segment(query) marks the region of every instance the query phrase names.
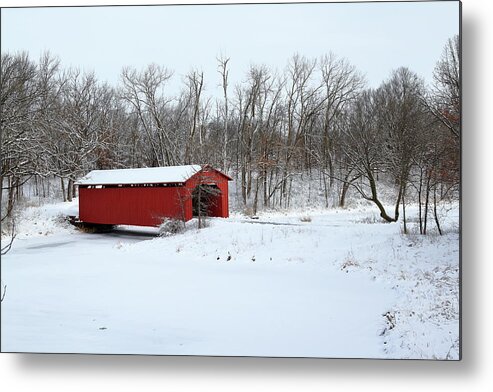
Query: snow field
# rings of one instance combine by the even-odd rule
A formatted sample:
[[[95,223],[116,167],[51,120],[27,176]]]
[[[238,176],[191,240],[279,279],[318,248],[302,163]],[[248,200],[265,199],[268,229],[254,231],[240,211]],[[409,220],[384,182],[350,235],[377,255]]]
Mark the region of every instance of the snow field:
[[[451,230],[443,236],[401,235],[399,224],[373,223],[374,209],[359,208],[354,210],[333,210],[290,213],[266,213],[254,221],[235,213],[230,219],[210,219],[210,226],[199,231],[192,222],[185,233],[165,238],[137,235],[128,227],[109,234],[87,234],[53,223],[52,235],[20,236],[2,263],[2,280],[8,285],[6,298],[2,305],[2,350],[10,351],[169,354],[174,355],[226,355],[458,359],[458,232]],[[40,214],[47,223],[50,215],[56,216],[59,207],[42,207]],[[445,226],[453,228],[457,210],[451,209]]]

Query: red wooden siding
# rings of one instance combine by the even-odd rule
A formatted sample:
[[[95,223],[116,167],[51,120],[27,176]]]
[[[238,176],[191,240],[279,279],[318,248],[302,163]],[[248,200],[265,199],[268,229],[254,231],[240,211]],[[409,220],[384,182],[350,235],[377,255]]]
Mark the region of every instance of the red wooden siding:
[[[184,189],[177,187],[137,187],[90,189],[81,187],[79,193],[79,219],[84,222],[106,224],[126,224],[131,225],[154,226],[159,225],[164,217],[168,217],[176,219],[182,219],[184,212],[181,206],[180,195],[184,193]]]
[[[192,217],[192,192],[198,184],[205,184],[218,186],[221,194],[215,197],[215,203],[209,208],[208,216],[228,217],[228,183],[229,177],[211,168],[207,167],[193,176],[181,186],[151,186],[95,187],[79,186],[79,219],[83,222],[101,224],[121,224],[147,226],[158,226],[164,217],[189,221]]]
[[[220,191],[220,195],[216,197],[215,203],[209,207],[208,216],[229,218],[228,184],[229,177],[224,176],[223,174],[213,169],[207,168],[191,177],[185,184],[189,194],[190,195],[198,184],[214,185],[218,187]],[[189,197],[190,203],[190,220],[192,217],[192,202],[191,197]]]

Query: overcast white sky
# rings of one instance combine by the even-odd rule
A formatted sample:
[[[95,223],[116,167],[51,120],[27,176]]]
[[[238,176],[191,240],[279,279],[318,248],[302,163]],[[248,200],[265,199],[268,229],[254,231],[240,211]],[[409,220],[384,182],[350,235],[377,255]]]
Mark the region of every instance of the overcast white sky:
[[[152,62],[163,65],[175,71],[173,88],[177,88],[183,75],[193,68],[204,70],[208,94],[215,94],[219,81],[216,58],[221,53],[230,58],[232,83],[241,80],[250,64],[263,64],[282,70],[294,52],[309,57],[318,57],[330,51],[347,59],[365,74],[370,86],[374,87],[387,78],[392,70],[400,66],[407,66],[429,81],[436,63],[448,38],[459,33],[459,1],[436,1],[432,2],[388,3],[219,5],[169,6],[27,8],[13,9],[3,8],[1,15],[1,51],[27,51],[35,58],[46,49],[60,57],[63,65],[80,67],[87,70],[94,70],[100,79],[116,85],[122,67],[128,65],[140,68]]]

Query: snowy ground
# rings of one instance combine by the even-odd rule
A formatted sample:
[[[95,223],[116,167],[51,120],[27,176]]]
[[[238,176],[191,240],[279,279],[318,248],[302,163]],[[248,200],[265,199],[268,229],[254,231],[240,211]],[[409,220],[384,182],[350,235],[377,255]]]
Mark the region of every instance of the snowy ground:
[[[106,234],[83,234],[62,221],[59,215],[76,212],[76,203],[27,208],[18,223],[19,234],[11,251],[2,258],[2,281],[8,288],[2,305],[2,351],[116,353],[321,357],[458,359],[458,293],[459,255],[458,208],[449,208],[444,224],[446,235],[401,235],[401,225],[379,223],[373,207],[359,209],[264,214],[256,221],[237,214],[229,219],[210,219],[210,226],[198,231],[191,222],[186,233],[158,239],[153,228],[138,232],[125,228]]]

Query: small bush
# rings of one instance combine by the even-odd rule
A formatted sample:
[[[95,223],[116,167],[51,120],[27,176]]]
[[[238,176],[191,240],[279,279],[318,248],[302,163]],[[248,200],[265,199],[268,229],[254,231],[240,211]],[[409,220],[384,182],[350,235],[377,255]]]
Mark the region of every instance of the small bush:
[[[311,222],[312,220],[312,218],[310,216],[306,215],[304,216],[302,216],[298,219],[302,222]]]
[[[254,215],[253,208],[250,206],[246,206],[243,210],[243,215],[250,217]]]
[[[159,236],[164,237],[166,237],[174,235],[183,232],[185,227],[184,226],[184,221],[168,218],[164,218],[162,223],[159,227]]]
[[[60,213],[53,217],[53,219],[54,223],[58,226],[65,227],[71,227],[70,222],[70,217],[62,213]]]
[[[341,266],[341,270],[348,272],[349,268],[354,267],[359,267],[359,264],[354,257],[355,256],[351,253],[353,252],[349,252],[343,262]]]

